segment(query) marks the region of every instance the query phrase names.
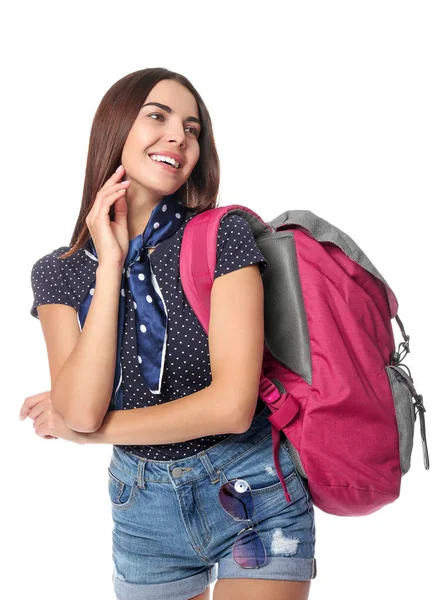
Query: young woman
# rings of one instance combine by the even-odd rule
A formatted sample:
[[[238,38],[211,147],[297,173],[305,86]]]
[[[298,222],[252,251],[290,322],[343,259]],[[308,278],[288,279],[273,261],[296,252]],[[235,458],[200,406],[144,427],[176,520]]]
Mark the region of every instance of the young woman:
[[[185,297],[179,274],[179,256],[184,226],[199,212],[216,207],[219,182],[219,163],[209,114],[199,93],[184,76],[164,69],[152,68],[131,73],[114,84],[104,96],[95,115],[91,132],[82,203],[70,245],[59,248],[38,260],[32,268],[33,304],[31,314],[40,320],[48,354],[52,390],[25,399],[20,418],[31,417],[38,436],[63,438],[78,443],[105,443],[114,445],[107,478],[113,521],[114,590],[118,599],[209,599],[209,584],[215,581],[214,600],[252,599],[307,600],[311,581],[316,576],[314,511],[305,481],[297,471],[284,438],[278,456],[292,502],[287,502],[273,463],[270,412],[258,395],[264,345],[263,278],[267,264],[244,217],[229,212],[220,223],[208,338]],[[245,145],[235,153],[239,163],[245,159]]]

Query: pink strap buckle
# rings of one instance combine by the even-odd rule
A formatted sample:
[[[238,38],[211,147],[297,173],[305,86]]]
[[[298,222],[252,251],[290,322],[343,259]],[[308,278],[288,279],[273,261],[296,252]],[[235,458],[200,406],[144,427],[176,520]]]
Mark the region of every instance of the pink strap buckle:
[[[281,396],[280,392],[272,382],[267,378],[263,377],[260,384],[259,389],[259,395],[262,400],[269,404],[274,402],[278,400]]]

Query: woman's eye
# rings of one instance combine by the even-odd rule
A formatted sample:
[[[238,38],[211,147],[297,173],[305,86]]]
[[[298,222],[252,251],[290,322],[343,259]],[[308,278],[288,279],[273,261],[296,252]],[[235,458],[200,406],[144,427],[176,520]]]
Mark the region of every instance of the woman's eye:
[[[197,137],[199,136],[199,132],[197,128],[191,126],[187,126],[186,129],[188,129],[192,130],[193,134]]]
[[[195,136],[197,138],[199,137],[200,133],[197,128],[191,126],[187,126],[186,129],[189,129]],[[163,117],[165,116],[160,113],[151,113],[151,114],[147,116],[152,117],[156,117],[165,118]],[[158,119],[154,119],[152,120],[156,120]]]

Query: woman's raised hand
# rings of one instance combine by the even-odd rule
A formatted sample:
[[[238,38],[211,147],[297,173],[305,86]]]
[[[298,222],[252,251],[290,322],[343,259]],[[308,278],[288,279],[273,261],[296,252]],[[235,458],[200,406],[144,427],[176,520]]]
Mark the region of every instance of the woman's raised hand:
[[[98,192],[92,209],[85,219],[98,255],[99,265],[123,266],[129,247],[129,234],[127,224],[128,208],[126,198],[126,190],[129,186],[130,181],[120,181],[125,171],[121,164],[118,169],[106,182]],[[114,204],[115,221],[110,221],[110,207]]]

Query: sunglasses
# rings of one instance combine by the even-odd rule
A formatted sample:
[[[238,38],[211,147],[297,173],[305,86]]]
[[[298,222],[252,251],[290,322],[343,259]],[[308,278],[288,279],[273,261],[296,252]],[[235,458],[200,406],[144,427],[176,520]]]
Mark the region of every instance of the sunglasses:
[[[238,521],[249,521],[251,525],[240,531],[234,544],[232,553],[235,562],[244,568],[258,568],[264,565],[266,561],[266,551],[260,536],[253,527],[254,501],[251,489],[248,483],[242,479],[233,479],[221,486],[219,493],[219,500],[222,506],[228,514]]]

